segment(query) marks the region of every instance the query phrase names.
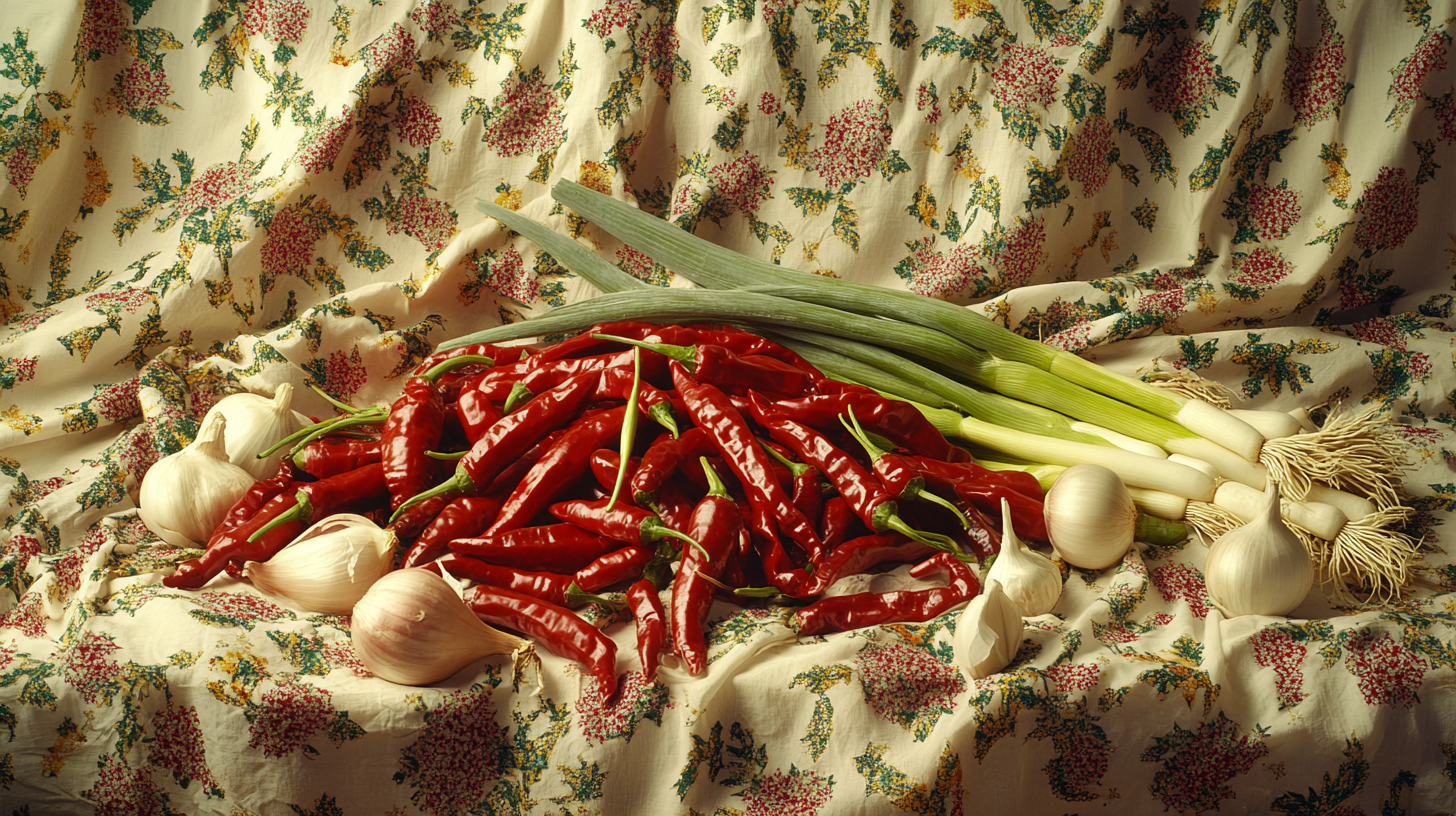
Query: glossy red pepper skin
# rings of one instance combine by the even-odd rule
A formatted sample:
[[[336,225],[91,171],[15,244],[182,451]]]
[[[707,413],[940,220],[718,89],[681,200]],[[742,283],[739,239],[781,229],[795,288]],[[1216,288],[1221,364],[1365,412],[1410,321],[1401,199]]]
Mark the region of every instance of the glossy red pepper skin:
[[[664,537],[654,532],[667,525],[656,514],[621,501],[617,502],[610,511],[606,509],[607,499],[595,500],[574,500],[556,503],[549,508],[550,513],[562,521],[624,543],[633,544],[648,544]]]
[[[620,462],[620,456],[618,452],[610,449],[599,449],[592,454],[589,464],[597,483],[609,492],[614,488],[618,473]],[[642,460],[638,457],[629,457],[625,484],[630,484],[631,477],[640,467]]]
[[[860,573],[882,564],[914,562],[935,554],[934,549],[894,533],[861,536],[845,542],[826,558],[809,577],[804,589],[807,595],[818,595],[828,590],[833,583],[843,577]]]
[[[180,564],[175,573],[163,579],[163,584],[169,588],[195,590],[201,588],[232,563],[241,563],[248,560],[266,560],[302,532],[306,525],[296,521],[279,526],[255,542],[247,542],[248,538],[261,527],[298,504],[297,491],[289,491],[277,495],[263,505],[249,520],[211,538],[203,555]]]
[[[929,463],[912,458],[928,488],[947,498],[958,500],[957,504],[964,511],[966,505],[972,506],[982,514],[991,518],[999,518],[1001,500],[1005,498],[1011,511],[1013,526],[1019,536],[1040,541],[1050,541],[1045,522],[1043,502],[1009,486],[1008,480],[994,477],[1003,476],[1014,471],[998,472],[972,465],[956,465],[946,466],[942,463]],[[1035,483],[1034,477],[1017,472],[1026,477]],[[1030,489],[1026,484],[1020,484],[1021,489]],[[992,529],[998,529],[1000,525],[991,525]],[[986,475],[985,479],[976,470]]]
[[[212,533],[206,547],[211,548],[221,535],[227,534],[253,519],[261,509],[277,496],[285,493],[292,494],[297,484],[294,466],[290,457],[282,457],[279,470],[271,479],[256,482],[234,505]]]
[[[907,590],[880,594],[864,593],[822,599],[798,610],[796,617],[801,635],[817,635],[897,622],[924,622],[936,617],[979,593],[980,585],[972,569],[949,554],[939,553],[910,570],[913,577],[924,578],[941,571],[948,574],[949,586],[919,590]]]
[[[670,479],[681,463],[687,462],[695,466],[697,457],[716,453],[717,449],[706,431],[697,426],[684,431],[675,439],[666,433],[654,440],[643,455],[641,465],[636,471],[629,483],[633,495],[639,503],[650,500],[659,488]]]
[[[695,505],[676,483],[670,482],[658,489],[650,506],[668,527],[681,532],[685,532]]]
[[[475,494],[484,491],[500,473],[552,431],[572,421],[595,389],[597,372],[588,372],[572,378],[559,387],[546,393],[494,424],[457,466],[457,474],[464,474],[475,487]]]
[[[395,534],[400,544],[409,547],[413,550],[419,539],[428,528],[449,505],[452,497],[444,496],[437,496],[408,508],[392,521],[388,521],[388,514],[385,516],[385,527]]]
[[[660,326],[658,334],[662,342],[680,345],[704,344],[718,346],[742,357],[757,356],[773,358],[801,371],[811,382],[818,383],[826,379],[822,373],[796,353],[777,343],[738,327],[722,324],[696,324],[688,326]]]
[[[660,656],[665,639],[665,616],[657,589],[649,579],[642,579],[630,585],[626,593],[627,601],[635,623],[638,650],[646,682],[655,682]]]
[[[593,334],[607,334],[641,340],[660,330],[662,326],[640,321],[609,321],[596,324],[572,337],[553,344],[541,350],[528,362],[531,369],[563,359],[581,356],[588,353],[596,354],[613,348],[620,349],[620,344],[594,338]]]
[[[368,464],[380,462],[382,458],[382,447],[380,441],[327,436],[313,441],[304,448],[301,455],[303,471],[316,478],[323,479],[353,470]]]
[[[570,524],[563,523],[538,527],[519,528],[494,535],[459,537],[448,543],[449,549],[496,565],[564,574],[574,573],[586,567],[598,558],[623,547],[621,542],[580,528]]]
[[[444,556],[434,562],[455,578],[468,579],[488,586],[508,589],[559,605],[565,605],[567,591],[574,579],[573,575],[529,570],[493,564],[477,558],[453,553]]]
[[[618,400],[627,400],[630,394],[634,373],[631,362],[624,366],[615,366],[604,369],[593,401]],[[652,408],[660,403],[671,405],[676,410],[680,409],[680,402],[671,391],[658,389],[644,379],[639,382],[638,400],[640,411],[646,416],[650,417]],[[644,356],[643,378],[648,376],[646,365],[649,354]],[[661,360],[660,355],[649,356]]]
[[[679,363],[670,364],[676,388],[682,396],[694,423],[708,432],[717,450],[745,490],[752,509],[752,525],[767,538],[777,539],[776,526],[814,558],[822,553],[822,545],[812,525],[793,505],[789,496],[773,474],[771,457],[761,448],[746,420],[722,391],[710,385],[698,384]]]
[[[454,405],[454,409],[460,424],[463,436],[472,445],[485,435],[491,426],[502,417],[502,413],[477,386],[490,372],[485,372],[471,378],[462,388]]]
[[[793,486],[792,501],[795,507],[817,528],[821,520],[824,503],[824,497],[817,469],[810,467],[800,471],[798,475],[793,477]],[[826,542],[826,549],[831,546]]]
[[[576,573],[575,581],[585,592],[595,592],[628,580],[635,580],[641,577],[643,569],[655,553],[656,547],[644,545],[631,545],[599,557]]]
[[[429,488],[439,481],[442,468],[440,462],[427,456],[425,452],[436,449],[442,435],[445,419],[444,404],[435,384],[418,377],[411,377],[406,383],[403,394],[394,404],[385,422],[380,443],[385,482],[389,489],[391,510],[396,510],[408,499]]]
[[[694,509],[685,531],[702,545],[709,557],[704,559],[703,554],[693,547],[684,548],[682,560],[673,583],[670,610],[674,652],[682,658],[690,675],[697,676],[707,665],[707,646],[702,626],[714,594],[714,585],[698,576],[720,578],[744,534],[743,518],[735,502],[725,497],[709,494]]]
[[[592,625],[561,605],[550,603],[528,595],[494,587],[478,586],[467,591],[463,598],[479,618],[490,624],[516,630],[535,638],[557,655],[574,660],[586,667],[594,679],[604,702],[615,694],[617,686],[615,667],[616,648],[613,642]]]
[[[433,560],[449,551],[454,540],[467,538],[477,535],[492,523],[504,500],[504,494],[495,493],[482,496],[460,496],[450,501],[427,526],[407,552],[402,564],[404,568],[420,566]]]
[[[867,531],[845,499],[837,495],[825,500],[821,524],[821,533],[826,549],[831,551],[852,537],[856,531]]]
[[[818,393],[779,401],[775,407],[791,419],[822,431],[836,433],[840,430],[839,417],[847,414],[852,408],[855,417],[862,426],[888,439],[897,446],[924,457],[949,462],[972,462],[970,454],[953,444],[913,406],[905,402],[884,397],[873,390],[860,385],[825,379],[816,386]]]
[[[522,349],[518,347],[502,347],[487,343],[473,343],[447,350],[435,352],[429,355],[412,370],[411,374],[418,377],[442,362],[464,356],[479,356],[491,358],[498,366],[503,360],[516,361]]]
[[[591,453],[619,436],[627,407],[620,406],[584,416],[571,426],[550,450],[532,467],[509,497],[498,518],[487,532],[495,533],[529,525],[532,518],[548,506],[588,470]],[[535,404],[534,400],[516,413],[525,413]],[[596,377],[595,372],[580,377]],[[496,426],[509,420],[509,416]]]
[[[922,457],[911,456],[911,460],[934,489],[959,484],[999,486],[1039,502],[1044,500],[1044,494],[1037,479],[1029,473],[1014,470],[994,471],[973,463],[944,463]]]
[[[624,366],[631,372],[633,364],[633,353],[629,351],[557,360],[532,369],[514,383],[513,387],[525,390],[528,399],[558,386],[572,377],[589,372],[602,372],[611,368]],[[655,355],[644,355],[643,376],[648,376],[649,369],[653,364],[647,360]],[[658,356],[659,362],[655,364],[659,371],[664,368]]]

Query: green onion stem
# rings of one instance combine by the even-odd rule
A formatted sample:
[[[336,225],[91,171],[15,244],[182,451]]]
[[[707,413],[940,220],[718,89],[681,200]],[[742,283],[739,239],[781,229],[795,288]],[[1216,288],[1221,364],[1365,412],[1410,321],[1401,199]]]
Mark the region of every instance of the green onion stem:
[[[510,229],[526,237],[568,269],[577,274],[603,292],[613,292],[645,288],[649,285],[607,262],[571,238],[520,214],[484,200],[477,200],[476,206],[479,211],[497,220]]]

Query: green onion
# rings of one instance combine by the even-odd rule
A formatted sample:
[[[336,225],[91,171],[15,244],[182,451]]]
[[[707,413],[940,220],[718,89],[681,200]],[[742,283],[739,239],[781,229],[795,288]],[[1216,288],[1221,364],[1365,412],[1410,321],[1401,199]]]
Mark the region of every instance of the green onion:
[[[484,200],[477,200],[476,206],[479,211],[499,221],[510,229],[526,237],[564,266],[604,292],[625,291],[642,288],[649,288],[647,284],[602,259],[593,252],[565,235],[520,214]]]

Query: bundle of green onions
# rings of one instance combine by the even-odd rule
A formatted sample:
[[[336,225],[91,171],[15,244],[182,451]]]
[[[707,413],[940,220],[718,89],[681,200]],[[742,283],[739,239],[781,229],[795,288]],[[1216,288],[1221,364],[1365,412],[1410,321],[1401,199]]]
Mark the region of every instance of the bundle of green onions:
[[[1418,544],[1398,529],[1412,512],[1403,503],[1404,446],[1393,424],[1370,413],[1333,417],[1321,428],[1305,428],[1291,415],[1273,411],[1235,412],[1103,368],[1080,357],[1017,335],[972,310],[919,295],[794,271],[717,246],[626,204],[571,182],[559,181],[551,192],[558,201],[701,288],[659,288],[635,279],[570,238],[519,214],[484,201],[477,208],[522,235],[605,294],[523,322],[501,326],[449,341],[441,349],[476,342],[499,342],[580,330],[607,320],[726,321],[748,324],[791,347],[830,376],[854,381],[917,404],[944,433],[1005,467],[1034,468],[1053,479],[1060,469],[1082,463],[1100,464],[1117,472],[1146,512],[1168,518],[1184,518],[1211,539],[1247,521],[1249,492],[1260,493],[1271,479],[1286,497],[1285,518],[1305,540],[1324,584],[1336,600],[1349,601],[1357,594],[1388,601],[1409,584]]]

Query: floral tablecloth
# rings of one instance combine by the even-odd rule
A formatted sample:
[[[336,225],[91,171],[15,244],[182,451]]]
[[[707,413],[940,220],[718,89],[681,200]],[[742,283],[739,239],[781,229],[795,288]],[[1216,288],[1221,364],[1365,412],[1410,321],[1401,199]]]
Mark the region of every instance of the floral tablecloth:
[[[558,4],[484,0],[80,0],[69,5],[8,3],[0,17],[0,740],[0,814],[949,813],[1013,806],[1026,813],[1117,812],[1435,813],[1456,811],[1456,574],[1440,525],[1456,503],[1452,342],[1456,101],[1450,4],[1204,0],[1200,3],[1033,0],[596,0]],[[1428,564],[1407,599],[1385,606],[1334,609],[1315,594],[1289,619],[1222,619],[1206,599],[1203,546],[1140,547],[1101,574],[1071,570],[1056,614],[1035,618],[1009,671],[977,683],[949,658],[954,619],[798,639],[773,608],[714,608],[712,670],[694,681],[671,671],[649,686],[637,671],[629,626],[615,625],[625,692],[610,704],[583,694],[566,662],[548,656],[540,681],[482,660],[438,688],[409,689],[371,677],[351,650],[347,618],[303,614],[226,578],[195,594],[162,588],[159,577],[193,552],[164,547],[136,517],[136,486],[150,464],[189,441],[206,409],[224,394],[294,384],[305,412],[329,412],[306,384],[360,404],[392,400],[409,368],[441,340],[592,296],[566,269],[474,210],[483,197],[553,224],[640,278],[674,286],[672,273],[551,202],[549,184],[564,177],[624,199],[713,241],[794,267],[953,300],[1024,333],[1132,373],[1159,363],[1225,383],[1242,407],[1380,406],[1405,427],[1413,468],[1407,479]]]

